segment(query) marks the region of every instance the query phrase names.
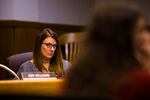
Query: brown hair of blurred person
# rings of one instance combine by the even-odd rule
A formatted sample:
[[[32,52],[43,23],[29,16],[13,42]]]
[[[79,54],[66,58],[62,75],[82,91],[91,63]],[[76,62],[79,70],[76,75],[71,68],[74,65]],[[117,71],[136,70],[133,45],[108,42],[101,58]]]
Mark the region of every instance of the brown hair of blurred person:
[[[96,9],[93,14],[89,24],[86,28],[85,33],[85,38],[84,43],[81,50],[80,55],[77,62],[70,68],[69,72],[66,76],[65,81],[65,92],[69,95],[95,96],[104,95],[113,95],[113,91],[118,88],[120,81],[124,80],[122,79],[126,74],[131,72],[135,70],[142,70],[143,68],[141,64],[138,60],[135,55],[135,49],[134,38],[136,34],[140,33],[145,32],[146,23],[145,22],[145,18],[142,12],[136,5],[127,3],[125,2],[117,2],[119,3],[113,2],[101,3]]]

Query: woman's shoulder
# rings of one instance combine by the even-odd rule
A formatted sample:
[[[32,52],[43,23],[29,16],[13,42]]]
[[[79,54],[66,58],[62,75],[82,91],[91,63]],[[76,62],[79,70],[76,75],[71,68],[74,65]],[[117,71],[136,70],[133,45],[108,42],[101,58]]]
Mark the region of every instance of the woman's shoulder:
[[[137,81],[143,81],[141,80],[145,81],[148,80],[150,81],[150,72],[148,70],[140,69],[138,70],[137,70],[130,72],[127,76],[129,80],[131,80],[135,81],[133,80]],[[144,82],[142,82],[142,83],[143,83]]]
[[[125,77],[123,77],[124,81],[124,83],[127,83],[129,85],[133,85],[133,87],[137,86],[138,87],[143,85],[148,84],[150,85],[150,72],[148,70],[140,69],[138,70],[136,70],[132,71],[125,75]]]
[[[68,68],[69,70],[69,68],[72,64],[72,63],[64,59],[63,58],[62,62],[64,70],[67,71]]]
[[[27,66],[32,65],[32,64],[31,60],[28,60],[24,62],[20,65],[23,66]]]
[[[26,61],[20,65],[20,68],[25,70],[34,69],[35,69],[35,65],[30,61],[32,60],[27,60],[29,61]]]
[[[62,62],[65,63],[70,63],[70,64],[72,63],[67,60],[63,59],[62,58]]]
[[[64,59],[62,60],[63,66],[71,66],[73,64],[67,60]]]
[[[146,98],[144,97],[150,98],[150,94],[149,96],[150,90],[150,75],[149,71],[145,70],[135,70],[130,72],[126,75],[125,76],[124,78],[123,76],[122,82],[118,87],[117,94],[121,99],[122,100],[132,100],[130,99],[135,100],[137,98]]]

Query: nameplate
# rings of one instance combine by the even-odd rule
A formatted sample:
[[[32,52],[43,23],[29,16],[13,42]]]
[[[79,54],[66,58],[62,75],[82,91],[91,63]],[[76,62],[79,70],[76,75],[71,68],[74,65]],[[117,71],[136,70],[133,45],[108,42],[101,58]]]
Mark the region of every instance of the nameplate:
[[[56,76],[55,72],[44,73],[42,72],[23,72],[22,71],[21,76],[23,80],[32,79],[57,79]]]

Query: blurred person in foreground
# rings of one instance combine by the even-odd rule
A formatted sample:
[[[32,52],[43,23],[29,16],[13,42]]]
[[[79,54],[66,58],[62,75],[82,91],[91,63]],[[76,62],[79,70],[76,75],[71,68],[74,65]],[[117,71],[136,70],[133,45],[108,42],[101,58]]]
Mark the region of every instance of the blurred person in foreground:
[[[85,36],[84,43],[81,50],[80,55],[76,63],[70,67],[69,71],[65,78],[65,87],[64,91],[66,95],[77,96],[111,96],[118,100],[143,100],[146,98],[150,98],[150,72],[146,69],[144,64],[139,60],[140,55],[144,56],[144,53],[139,52],[140,48],[147,49],[146,52],[150,52],[150,49],[146,48],[150,46],[150,40],[146,41],[143,41],[144,38],[149,37],[150,39],[150,34],[146,30],[146,19],[142,11],[136,5],[118,1],[118,2],[103,3],[98,6],[94,12],[89,24],[86,28],[85,32]],[[138,44],[140,40],[142,43],[142,45]]]
[[[55,72],[56,74],[59,78],[63,78],[65,73],[67,70],[70,65],[71,67],[71,63],[63,59],[62,60],[61,53],[59,43],[57,39],[57,34],[49,28],[46,28],[41,31],[41,32],[37,37],[35,41],[35,45],[33,53],[33,59],[27,61],[22,64],[21,65],[17,73],[18,76],[21,77],[21,73],[24,72]]]

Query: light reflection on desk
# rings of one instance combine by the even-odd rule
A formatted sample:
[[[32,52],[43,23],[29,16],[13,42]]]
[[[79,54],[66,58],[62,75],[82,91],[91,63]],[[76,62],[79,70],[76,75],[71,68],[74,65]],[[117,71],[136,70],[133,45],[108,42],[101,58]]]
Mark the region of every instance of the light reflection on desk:
[[[10,94],[15,95],[15,94],[19,95],[17,94],[22,95],[32,95],[47,96],[51,96],[60,95],[62,94],[62,90],[63,84],[64,83],[63,79],[51,79],[49,80],[12,80],[0,81],[0,94]]]

